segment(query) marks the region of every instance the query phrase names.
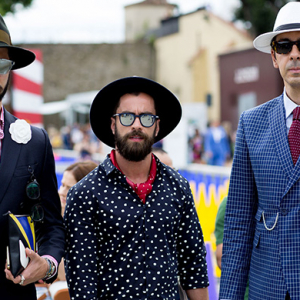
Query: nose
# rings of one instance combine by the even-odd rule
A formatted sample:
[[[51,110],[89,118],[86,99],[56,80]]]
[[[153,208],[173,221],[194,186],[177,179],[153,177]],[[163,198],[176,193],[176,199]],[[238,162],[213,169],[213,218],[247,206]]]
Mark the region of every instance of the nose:
[[[67,188],[62,186],[60,187],[58,192],[60,196],[65,196],[66,198],[67,192]]]
[[[297,46],[298,45],[293,45],[292,50],[290,54],[290,59],[293,60],[299,60],[300,58],[300,52]]]
[[[142,127],[142,125],[140,121],[139,117],[136,117],[132,125],[133,128]]]

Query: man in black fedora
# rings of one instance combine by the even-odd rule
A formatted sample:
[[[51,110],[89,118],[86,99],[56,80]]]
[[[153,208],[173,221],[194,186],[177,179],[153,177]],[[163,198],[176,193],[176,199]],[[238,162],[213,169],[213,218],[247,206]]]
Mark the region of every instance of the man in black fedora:
[[[2,269],[0,273],[0,299],[15,300],[23,299],[32,300],[36,299],[35,282],[41,279],[50,282],[56,278],[57,264],[60,260],[64,251],[65,237],[61,214],[60,202],[57,190],[57,184],[53,154],[49,139],[45,130],[31,126],[24,120],[19,120],[8,112],[1,103],[7,89],[11,70],[25,67],[34,61],[35,55],[30,51],[12,45],[9,32],[2,17],[0,15],[0,229],[0,257]],[[18,261],[12,256],[13,250],[9,242],[8,225],[8,211],[15,215],[29,215],[35,226],[35,237],[37,244],[36,253],[33,246],[22,251],[21,243],[17,251],[20,251],[21,267],[17,273],[14,267],[18,266]],[[27,267],[24,261],[28,263],[26,256],[30,259]]]
[[[273,31],[259,35],[254,41],[254,46],[257,50],[269,54],[274,67],[278,69],[284,83],[283,93],[277,97],[259,106],[242,113],[238,127],[225,216],[220,294],[220,299],[243,299],[247,282],[249,277],[249,300],[267,300],[300,299],[300,165],[300,32],[300,3],[296,1],[290,1],[281,8],[276,18]]]
[[[152,145],[166,136],[176,127],[181,118],[181,107],[176,97],[163,86],[151,80],[140,77],[128,77],[114,81],[103,88],[96,96],[91,106],[90,120],[93,131],[100,140],[114,149],[99,166],[71,189],[68,195],[66,211],[64,218],[67,232],[66,263],[66,273],[71,299],[110,299],[153,299],[178,300],[179,296],[178,275],[181,284],[191,300],[208,299],[208,282],[205,256],[206,252],[201,229],[188,182],[173,169],[161,163],[151,152]]]

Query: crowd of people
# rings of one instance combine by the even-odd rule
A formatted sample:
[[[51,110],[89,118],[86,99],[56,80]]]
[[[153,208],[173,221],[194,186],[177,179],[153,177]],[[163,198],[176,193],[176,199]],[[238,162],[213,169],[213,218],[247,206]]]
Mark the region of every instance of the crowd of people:
[[[228,127],[228,121],[221,124],[216,121],[210,123],[205,131],[201,132],[200,129],[196,128],[193,136],[187,138],[189,153],[188,163],[192,163],[205,164],[217,166],[230,166],[232,161],[235,141],[235,132],[232,132],[230,124]],[[77,123],[72,126],[63,126],[62,128],[58,129],[51,124],[47,129],[47,130],[53,149],[60,149],[73,150],[78,153],[78,159],[83,160],[92,158],[93,154],[98,153],[106,155],[107,148],[103,144],[95,135],[91,129],[90,124],[77,124]],[[155,147],[163,149],[163,140],[155,143]]]
[[[201,132],[199,128],[195,128],[193,136],[189,137],[189,142],[190,162],[195,163],[206,164],[216,166],[226,166],[231,164],[233,158],[235,139],[235,132],[231,130],[230,122],[225,122],[222,124],[218,121],[214,121],[209,123],[205,131]]]
[[[173,168],[165,153],[154,148],[178,126],[182,115],[181,103],[170,90],[155,81],[137,76],[121,78],[103,87],[93,101],[90,111],[90,128],[64,128],[62,136],[52,129],[47,132],[15,117],[4,108],[2,101],[9,85],[10,71],[31,65],[35,58],[34,52],[12,45],[10,34],[4,21],[0,15],[0,213],[1,237],[0,258],[4,272],[0,272],[0,298],[6,300],[36,300],[40,284],[45,284],[50,291],[57,283],[67,289],[69,299],[112,300],[128,299],[209,300],[209,283],[205,244],[191,189],[188,181]],[[219,299],[284,300],[299,299],[300,295],[300,219],[299,214],[300,176],[300,2],[292,1],[282,7],[277,16],[273,31],[258,36],[253,43],[257,50],[270,54],[274,67],[279,69],[285,87],[281,95],[241,114],[237,132],[228,195],[220,206],[216,223],[217,257],[221,272]],[[203,138],[198,130],[190,142],[195,152],[192,158],[197,162],[205,161],[213,165],[223,165],[231,154],[228,133],[218,122],[211,122]],[[64,172],[61,186],[58,191],[53,148],[61,146],[72,148],[79,152],[83,161],[70,166]],[[112,149],[99,165],[88,160],[101,147],[99,141]],[[97,146],[91,148],[92,140]]]
[[[47,130],[53,149],[75,150],[78,154],[79,159],[83,160],[87,159],[91,159],[94,153],[101,153],[103,149],[102,144],[95,135],[91,129],[90,124],[80,124],[76,123],[71,126],[64,126],[59,129],[52,125],[47,128]]]

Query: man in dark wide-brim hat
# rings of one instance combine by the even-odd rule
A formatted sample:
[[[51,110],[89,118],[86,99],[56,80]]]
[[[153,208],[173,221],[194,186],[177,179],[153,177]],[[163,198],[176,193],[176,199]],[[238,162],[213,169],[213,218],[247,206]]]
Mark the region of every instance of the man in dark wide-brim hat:
[[[65,223],[67,230],[66,265],[66,275],[69,286],[69,291],[72,299],[82,299],[86,295],[99,299],[167,299],[172,300],[179,299],[178,274],[182,286],[191,300],[208,299],[207,287],[208,283],[203,237],[188,182],[173,169],[161,163],[151,152],[152,145],[166,136],[177,126],[181,117],[181,107],[176,97],[166,88],[151,80],[137,76],[119,79],[107,85],[98,93],[91,106],[90,120],[93,131],[102,142],[114,148],[103,163],[69,191],[65,215]]]
[[[60,203],[57,191],[57,184],[54,160],[51,145],[46,131],[29,125],[26,121],[18,119],[5,110],[2,104],[2,99],[7,89],[11,70],[25,67],[33,62],[35,58],[34,53],[25,49],[13,46],[11,42],[10,34],[2,17],[0,15],[0,183],[0,246],[0,261],[2,268],[6,272],[0,272],[0,298],[4,300],[17,300],[21,299],[32,300],[36,299],[35,282],[41,279],[51,283],[56,278],[57,266],[60,261],[64,251],[65,237],[64,228],[62,222]],[[38,253],[34,252],[34,246],[22,250],[23,245],[18,238],[13,239],[8,227],[8,212],[17,215],[29,215],[35,226],[35,236],[38,247]]]

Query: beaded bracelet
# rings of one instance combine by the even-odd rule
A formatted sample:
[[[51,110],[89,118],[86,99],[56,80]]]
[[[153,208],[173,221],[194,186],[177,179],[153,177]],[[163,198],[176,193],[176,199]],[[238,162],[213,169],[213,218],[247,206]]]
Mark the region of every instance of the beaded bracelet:
[[[46,280],[50,278],[55,274],[56,268],[55,263],[51,260],[47,258],[44,257],[44,258],[48,264],[48,269],[44,278],[42,279],[45,280]]]

